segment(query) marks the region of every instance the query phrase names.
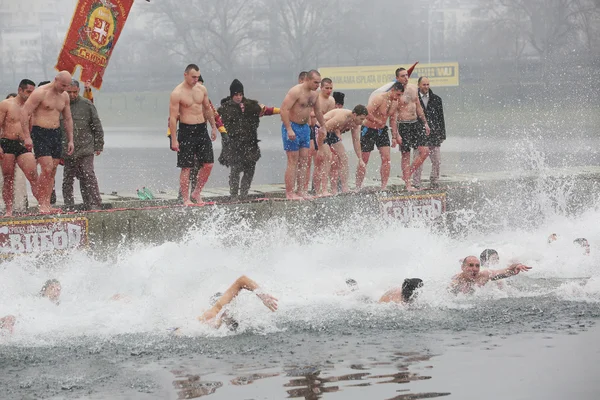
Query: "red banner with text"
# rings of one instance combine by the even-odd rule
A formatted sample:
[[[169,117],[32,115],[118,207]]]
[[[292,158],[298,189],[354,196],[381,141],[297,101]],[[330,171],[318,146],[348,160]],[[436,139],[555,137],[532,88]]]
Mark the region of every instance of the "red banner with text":
[[[91,80],[92,84],[95,88],[100,89],[104,72],[108,64],[110,57],[125,23],[134,0],[79,0],[55,68],[59,71],[65,70],[74,75],[77,66],[81,67],[81,81]]]

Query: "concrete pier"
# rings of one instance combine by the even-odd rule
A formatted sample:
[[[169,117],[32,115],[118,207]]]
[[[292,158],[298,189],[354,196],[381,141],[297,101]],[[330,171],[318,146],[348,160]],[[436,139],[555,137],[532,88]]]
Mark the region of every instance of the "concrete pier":
[[[524,226],[540,223],[548,209],[556,206],[558,211],[568,214],[589,207],[596,202],[600,187],[600,168],[594,167],[564,169],[551,169],[544,171],[528,171],[447,176],[442,180],[443,190],[407,193],[399,178],[392,178],[388,190],[384,192],[376,191],[377,182],[372,182],[363,192],[305,201],[285,201],[282,185],[254,186],[251,201],[230,203],[223,189],[204,191],[204,199],[215,204],[187,207],[180,206],[174,195],[158,194],[155,200],[138,201],[131,196],[105,196],[105,210],[90,212],[76,212],[53,215],[24,215],[0,220],[0,252],[5,257],[21,254],[36,254],[60,252],[84,248],[96,253],[110,254],[117,246],[121,248],[140,243],[155,244],[182,240],[193,226],[201,230],[203,225],[218,219],[220,229],[233,229],[241,222],[258,227],[275,219],[313,230],[350,219],[371,216],[402,224],[423,221],[449,231],[458,230],[474,223],[481,228],[482,218],[489,227],[496,225]],[[538,201],[540,196],[546,196],[543,205]]]

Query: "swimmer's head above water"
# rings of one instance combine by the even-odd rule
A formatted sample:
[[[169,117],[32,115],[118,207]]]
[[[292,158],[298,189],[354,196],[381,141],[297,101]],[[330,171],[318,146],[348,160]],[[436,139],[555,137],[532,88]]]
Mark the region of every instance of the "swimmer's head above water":
[[[351,278],[347,278],[345,282],[348,287],[350,291],[354,291],[358,290],[358,285],[357,281]]]
[[[589,243],[586,238],[578,238],[573,241],[573,244],[578,245],[582,248],[584,249],[584,254],[589,255],[590,253],[590,247]]]
[[[402,297],[404,302],[410,302],[415,300],[418,295],[418,291],[416,289],[423,287],[423,283],[422,279],[418,278],[408,278],[403,281],[402,287]]]
[[[59,281],[55,279],[50,279],[45,282],[40,291],[40,296],[49,298],[49,300],[58,305],[59,303],[61,291],[61,285]]]
[[[485,249],[481,254],[480,256],[481,266],[485,268],[488,268],[493,266],[499,264],[499,256],[497,251],[493,249]]]

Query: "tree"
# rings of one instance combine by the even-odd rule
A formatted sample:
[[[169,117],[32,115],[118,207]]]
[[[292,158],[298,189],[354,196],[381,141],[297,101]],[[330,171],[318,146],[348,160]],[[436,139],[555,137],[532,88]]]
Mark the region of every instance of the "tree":
[[[323,43],[326,39],[328,24],[323,18],[326,13],[323,3],[318,0],[276,0],[273,2],[266,2],[266,6],[276,7],[277,11],[277,18],[275,21],[279,30],[281,43],[282,46],[281,51],[284,58],[290,62],[295,71],[305,68],[309,68],[310,64],[314,68],[318,67],[319,52]]]
[[[163,42],[167,51],[182,58],[204,64],[211,63],[229,76],[242,61],[240,57],[250,44],[259,38],[261,15],[257,6],[257,0],[189,0],[184,2],[173,0],[166,0],[156,3],[154,11],[158,18],[156,22],[161,29],[155,31],[154,40]]]
[[[492,27],[503,23],[509,30],[513,30],[517,50],[523,47],[521,52],[526,50],[523,42],[535,53],[542,62],[544,77],[547,70],[547,65],[553,56],[558,54],[568,45],[578,40],[582,32],[582,21],[586,21],[592,15],[597,15],[600,7],[596,1],[584,0],[486,0],[481,7],[488,10],[488,16]]]

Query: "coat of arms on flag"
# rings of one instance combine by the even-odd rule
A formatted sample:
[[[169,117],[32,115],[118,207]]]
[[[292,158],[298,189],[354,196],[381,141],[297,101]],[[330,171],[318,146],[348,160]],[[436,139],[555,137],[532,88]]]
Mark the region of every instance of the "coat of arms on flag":
[[[81,81],[91,80],[93,86],[99,89],[102,83],[102,78],[109,61],[112,52],[125,23],[134,0],[79,0],[56,66],[56,70],[67,70],[73,74],[78,65],[82,68]]]

